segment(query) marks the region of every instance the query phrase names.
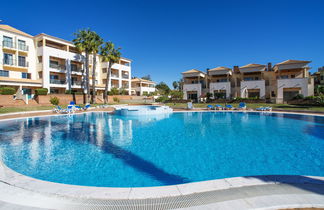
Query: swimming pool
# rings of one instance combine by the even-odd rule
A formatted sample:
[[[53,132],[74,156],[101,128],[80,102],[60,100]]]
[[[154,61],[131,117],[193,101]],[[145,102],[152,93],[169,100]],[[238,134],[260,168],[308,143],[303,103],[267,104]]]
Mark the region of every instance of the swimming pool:
[[[269,175],[281,174],[286,175],[305,175],[324,176],[324,117],[287,114],[267,113],[221,112],[186,112],[152,116],[134,117],[118,116],[105,113],[92,113],[30,118],[5,121],[0,121],[0,155],[3,162],[9,167],[18,172],[38,179],[61,183],[77,185],[107,187],[136,187],[169,185],[240,176]]]

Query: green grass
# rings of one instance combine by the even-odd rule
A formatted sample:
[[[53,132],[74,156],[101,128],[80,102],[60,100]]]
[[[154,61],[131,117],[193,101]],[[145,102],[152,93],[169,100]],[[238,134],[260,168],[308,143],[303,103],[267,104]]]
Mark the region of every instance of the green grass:
[[[8,113],[21,112],[31,111],[48,110],[52,110],[53,108],[53,106],[36,106],[34,107],[1,107],[0,110],[0,114]]]
[[[263,106],[269,106],[273,108],[275,110],[287,110],[306,111],[311,111],[324,112],[324,106],[318,106],[298,105],[278,104],[257,103],[256,103],[247,103],[247,107],[250,108],[254,109]],[[165,105],[167,105],[173,108],[186,108],[188,104],[184,103],[168,103]],[[215,103],[196,103],[192,105],[196,108],[206,108],[207,105],[215,105]],[[234,107],[238,107],[238,104],[240,103],[227,103],[230,104]],[[225,106],[225,104],[223,103],[217,103],[223,106]]]
[[[261,103],[259,104],[247,103],[247,107],[250,108],[254,109],[263,106],[270,106],[275,110],[287,110],[308,111],[312,111],[323,112],[324,114],[324,106],[305,106],[299,105],[277,104],[269,104]],[[33,107],[1,107],[0,110],[0,114],[8,113],[21,112],[33,111],[46,110],[52,110],[54,106],[37,106]],[[173,108],[186,108],[187,104],[185,103],[169,103],[165,104]],[[216,104],[214,103],[195,103],[194,106],[196,108],[206,108],[207,104],[214,105]],[[232,103],[231,105],[235,107],[238,107],[238,103]],[[100,105],[98,104],[94,104],[90,106],[96,107],[94,106]],[[221,104],[219,105],[225,106],[225,104]],[[63,109],[67,106],[62,106]],[[119,103],[113,103],[113,104],[117,104]],[[121,103],[119,104],[124,104],[125,103]],[[130,104],[132,103],[127,103]],[[79,105],[82,106],[84,105]]]

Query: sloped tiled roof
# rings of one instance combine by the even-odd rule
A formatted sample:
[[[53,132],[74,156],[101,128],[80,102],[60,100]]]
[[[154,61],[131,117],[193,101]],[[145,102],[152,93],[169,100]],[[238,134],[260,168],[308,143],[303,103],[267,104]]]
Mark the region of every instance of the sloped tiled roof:
[[[156,83],[152,81],[139,78],[135,78],[130,81],[132,82],[141,82],[154,83],[154,84]]]
[[[246,65],[238,68],[252,68],[261,67],[265,67],[265,65],[257,64],[248,64]]]
[[[181,73],[201,73],[205,74],[205,73],[200,71],[196,69],[192,69],[184,72]]]
[[[311,61],[296,60],[287,60],[285,61],[284,61],[280,63],[279,63],[275,65],[280,65],[295,64],[306,63],[310,63]]]
[[[12,27],[8,25],[0,24],[0,29],[4,30],[18,34],[32,38],[33,36],[17,29]]]
[[[220,67],[222,66],[211,69],[207,70],[210,71],[214,71],[227,70],[231,70],[231,68],[225,67]]]

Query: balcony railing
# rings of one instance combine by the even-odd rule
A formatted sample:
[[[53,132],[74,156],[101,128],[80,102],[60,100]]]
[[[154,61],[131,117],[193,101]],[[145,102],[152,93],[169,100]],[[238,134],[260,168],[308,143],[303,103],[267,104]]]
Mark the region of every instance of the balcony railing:
[[[50,63],[49,67],[52,68],[59,70],[66,70],[66,66],[61,64],[58,64]]]
[[[16,49],[16,43],[15,43],[12,41],[3,41],[2,43],[4,48],[9,48]]]
[[[27,45],[23,44],[18,44],[18,50],[24,51],[28,51],[29,49],[29,47]]]
[[[83,69],[81,68],[71,68],[71,71],[74,72],[82,72]]]
[[[112,77],[118,78],[120,76],[117,74],[111,74]]]
[[[19,61],[18,59],[18,63],[16,59],[3,59],[3,65],[15,66],[22,67],[28,67],[29,65],[30,64],[26,61],[21,61],[21,60]]]
[[[122,78],[125,79],[129,79],[129,75],[127,74],[122,74]]]
[[[80,86],[81,85],[81,81],[72,81],[72,85]]]
[[[65,80],[51,79],[50,78],[50,83],[53,84],[66,84],[66,81]]]

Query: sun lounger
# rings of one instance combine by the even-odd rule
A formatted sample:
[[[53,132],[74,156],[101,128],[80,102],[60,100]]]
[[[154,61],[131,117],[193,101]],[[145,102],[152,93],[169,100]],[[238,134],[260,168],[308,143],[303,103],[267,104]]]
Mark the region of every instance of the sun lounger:
[[[84,111],[88,110],[91,106],[90,104],[86,104],[83,108]]]
[[[188,102],[187,105],[187,109],[193,109],[193,105],[192,102]]]
[[[224,107],[218,104],[216,104],[215,107],[216,110],[224,110]]]
[[[207,105],[207,109],[211,110],[211,109],[215,108],[211,105]]]
[[[238,107],[237,109],[240,110],[244,110],[248,107],[246,107],[246,103],[242,102],[241,102]]]
[[[272,111],[272,107],[258,107],[260,108],[256,108],[256,111]]]
[[[233,110],[234,109],[232,105],[226,105],[225,108],[227,110]]]

